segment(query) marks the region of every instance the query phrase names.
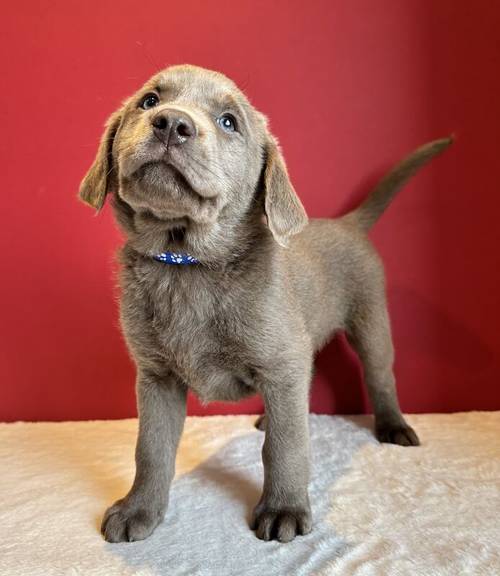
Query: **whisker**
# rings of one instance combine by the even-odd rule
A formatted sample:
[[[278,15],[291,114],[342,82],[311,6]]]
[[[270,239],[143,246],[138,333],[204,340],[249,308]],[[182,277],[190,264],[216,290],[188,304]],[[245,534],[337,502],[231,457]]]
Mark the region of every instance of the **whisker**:
[[[199,167],[213,175],[215,177],[219,179],[220,175],[215,172],[207,165],[197,158],[191,155],[185,151],[185,153],[189,160],[194,163]],[[216,164],[217,169],[218,167],[222,172],[222,168],[223,167],[218,164]]]
[[[107,178],[112,173],[115,168],[115,165],[113,164],[112,163],[111,167],[107,173],[106,172],[105,178]]]

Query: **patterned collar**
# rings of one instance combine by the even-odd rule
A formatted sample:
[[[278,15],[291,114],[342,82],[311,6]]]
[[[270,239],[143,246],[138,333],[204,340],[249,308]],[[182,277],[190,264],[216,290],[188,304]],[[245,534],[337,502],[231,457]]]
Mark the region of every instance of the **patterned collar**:
[[[188,254],[184,254],[171,252],[163,252],[153,256],[154,259],[158,261],[166,264],[175,265],[186,265],[199,264],[199,260]]]

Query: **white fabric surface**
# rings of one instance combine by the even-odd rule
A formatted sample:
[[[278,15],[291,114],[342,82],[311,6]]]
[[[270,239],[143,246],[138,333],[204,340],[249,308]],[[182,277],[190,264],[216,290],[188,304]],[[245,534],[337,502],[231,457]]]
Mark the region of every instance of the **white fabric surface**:
[[[0,424],[0,574],[9,576],[92,575],[244,576],[303,575],[426,575],[499,575],[500,567],[500,412],[410,416],[409,421],[417,430],[424,445],[418,448],[379,445],[372,436],[369,418],[311,416],[313,471],[310,490],[314,519],[313,533],[287,544],[260,542],[246,526],[249,515],[259,496],[262,478],[260,451],[264,434],[253,429],[254,416],[188,418],[177,461],[177,471],[166,520],[148,540],[129,544],[107,544],[98,533],[103,509],[126,492],[133,478],[133,458],[137,421]]]

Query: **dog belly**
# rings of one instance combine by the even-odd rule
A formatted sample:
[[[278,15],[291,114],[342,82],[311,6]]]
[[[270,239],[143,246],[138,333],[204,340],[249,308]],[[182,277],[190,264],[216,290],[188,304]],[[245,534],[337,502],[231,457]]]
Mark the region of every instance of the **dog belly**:
[[[204,375],[200,374],[198,378],[188,382],[188,386],[203,403],[215,401],[223,401],[234,402],[255,394],[256,392],[248,375],[237,375],[233,373],[222,370],[209,371]]]

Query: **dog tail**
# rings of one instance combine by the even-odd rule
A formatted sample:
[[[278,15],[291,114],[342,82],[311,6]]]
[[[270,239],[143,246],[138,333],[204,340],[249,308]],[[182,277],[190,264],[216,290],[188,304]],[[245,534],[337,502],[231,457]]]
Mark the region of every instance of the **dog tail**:
[[[432,159],[441,153],[451,145],[454,140],[451,136],[427,143],[414,151],[395,166],[383,177],[359,207],[345,216],[346,220],[355,224],[366,232],[374,225],[398,192],[415,173]]]

